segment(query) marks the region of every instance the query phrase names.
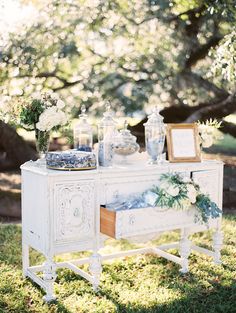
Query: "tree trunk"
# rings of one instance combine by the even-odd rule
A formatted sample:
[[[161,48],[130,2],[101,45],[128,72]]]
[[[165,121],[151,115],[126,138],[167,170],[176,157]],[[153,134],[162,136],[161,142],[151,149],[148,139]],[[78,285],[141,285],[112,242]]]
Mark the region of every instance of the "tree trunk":
[[[222,125],[221,123],[222,128],[219,129],[226,134],[228,134],[236,138],[236,124],[225,121],[222,121]]]
[[[221,119],[226,116],[235,112],[236,112],[236,101],[235,99],[236,95],[232,94],[225,99],[218,103],[212,102],[199,104],[199,106],[191,107],[185,106],[181,107],[173,106],[163,109],[160,113],[164,118],[164,123],[191,123],[199,120],[204,121],[210,118],[216,118]],[[137,137],[137,141],[142,145],[144,144],[144,128],[143,123],[147,122],[147,118],[145,118],[136,125],[131,127],[130,128],[133,134]],[[228,123],[223,120],[221,131],[224,133],[228,133],[236,138],[236,125],[232,123]]]
[[[19,136],[15,130],[15,129],[1,121],[0,122],[0,148],[1,152],[0,163],[0,170],[6,170],[15,168],[19,168],[20,165],[29,160],[36,160],[36,151],[27,144],[22,137]]]

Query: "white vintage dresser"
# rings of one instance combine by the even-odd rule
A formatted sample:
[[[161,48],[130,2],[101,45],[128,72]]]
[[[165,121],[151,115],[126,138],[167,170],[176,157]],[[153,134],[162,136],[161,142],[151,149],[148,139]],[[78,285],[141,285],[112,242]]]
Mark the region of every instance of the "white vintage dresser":
[[[100,168],[88,171],[62,171],[50,170],[40,166],[35,162],[30,161],[21,166],[22,174],[22,233],[23,255],[23,273],[42,287],[46,291],[45,300],[50,301],[54,299],[53,286],[56,276],[56,268],[65,267],[71,269],[92,283],[94,289],[98,288],[100,275],[102,270],[101,264],[102,260],[141,253],[155,253],[179,264],[183,273],[188,272],[188,256],[193,249],[213,257],[215,263],[220,263],[220,253],[223,237],[221,230],[221,217],[210,221],[208,225],[198,224],[195,219],[194,208],[186,211],[179,211],[156,208],[136,209],[117,212],[115,238],[137,238],[141,241],[151,234],[155,234],[163,231],[176,230],[181,230],[181,238],[179,242],[167,244],[162,246],[125,251],[111,255],[99,255],[101,237],[100,232],[100,206],[110,202],[119,195],[142,192],[154,185],[158,185],[160,174],[168,172],[180,172],[197,180],[203,192],[210,194],[212,200],[222,207],[223,174],[223,163],[218,161],[205,161],[198,163],[165,163],[161,165],[146,165],[144,160],[138,160],[131,165],[108,168]],[[209,229],[214,228],[213,245],[213,251],[194,245],[188,238],[189,234]],[[53,259],[55,255],[67,252],[92,250],[91,256],[87,258],[65,262],[55,263]],[[45,255],[46,260],[43,265],[29,266],[29,246]],[[167,250],[174,247],[179,248],[180,257],[170,254]],[[78,267],[85,263],[89,263],[90,273],[85,272]],[[37,276],[38,272],[43,272],[43,277]]]

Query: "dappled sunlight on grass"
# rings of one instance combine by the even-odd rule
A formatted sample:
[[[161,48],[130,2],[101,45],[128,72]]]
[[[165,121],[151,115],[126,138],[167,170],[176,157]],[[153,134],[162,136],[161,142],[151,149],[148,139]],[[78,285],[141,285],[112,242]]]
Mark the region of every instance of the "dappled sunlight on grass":
[[[235,242],[236,224],[236,217],[226,216],[223,221],[223,229],[225,234],[224,247],[222,251],[222,266],[215,266],[209,257],[198,253],[192,253],[190,257],[190,272],[184,276],[180,274],[178,265],[159,257],[152,255],[140,255],[112,260],[103,264],[103,270],[99,292],[95,293],[88,282],[68,269],[59,269],[55,285],[55,291],[58,301],[49,305],[42,302],[43,290],[28,279],[23,279],[21,269],[21,225],[0,225],[0,273],[1,277],[0,286],[0,312],[14,312],[18,313],[31,312],[53,312],[76,313],[84,312],[93,313],[110,313],[114,312],[130,313],[139,312],[143,313],[166,312],[180,313],[185,312],[206,312],[210,313],[221,312],[233,313],[235,309],[234,304],[236,300],[236,266],[235,262],[236,252]],[[101,253],[108,253],[135,248],[141,245],[130,243],[125,240],[116,241],[109,238]],[[196,243],[211,248],[211,231],[193,235],[192,238]],[[179,240],[179,232],[171,232],[160,236],[148,244],[157,245],[169,241]],[[83,253],[65,254],[56,257],[58,261],[87,256],[89,252]],[[37,252],[33,250],[31,254],[31,260],[33,264],[41,263],[44,258]],[[88,266],[84,265],[83,269],[88,270]],[[173,253],[178,254],[176,248]]]

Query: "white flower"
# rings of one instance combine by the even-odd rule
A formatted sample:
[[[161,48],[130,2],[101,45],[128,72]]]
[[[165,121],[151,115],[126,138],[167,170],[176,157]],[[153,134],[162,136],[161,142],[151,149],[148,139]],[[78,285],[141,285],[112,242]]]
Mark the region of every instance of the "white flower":
[[[200,134],[202,134],[206,132],[208,132],[209,128],[210,127],[204,124],[200,124],[199,126],[198,124],[198,130]]]
[[[58,109],[63,109],[65,106],[64,100],[63,102],[60,98],[59,100],[58,100],[56,105]]]
[[[52,103],[49,101],[45,101],[47,102],[44,102],[45,107],[47,108],[52,106]]]
[[[160,187],[159,185],[160,189],[161,189],[165,190],[169,188],[170,184],[168,182],[164,181],[162,183],[161,181]]]
[[[59,100],[59,95],[56,93],[51,93],[50,96],[53,100]]]
[[[1,110],[2,114],[6,114],[10,112],[11,110],[10,103],[9,103],[11,98],[8,96],[4,96],[0,98],[0,112]]]
[[[201,135],[202,145],[204,148],[208,148],[208,147],[212,146],[213,142],[213,136],[210,134],[205,133]]]
[[[184,176],[182,180],[184,183],[188,183],[191,182],[191,178],[186,176]]]
[[[48,108],[40,115],[39,120],[39,121],[36,125],[37,129],[41,130],[42,131],[48,131],[52,129],[53,127],[61,125],[60,126],[67,124],[67,118],[66,114],[62,111],[57,109],[57,107],[53,106]]]
[[[192,204],[194,204],[196,201],[197,192],[194,186],[195,185],[189,184],[187,184],[187,196]]]
[[[40,92],[36,92],[32,94],[32,98],[36,100],[42,100],[41,93]]]
[[[167,188],[166,192],[170,195],[174,197],[178,195],[180,190],[179,189],[178,187],[171,185]]]
[[[213,145],[214,141],[214,127],[208,125],[202,124],[198,126],[200,136],[201,144],[202,142],[202,147],[207,148]]]

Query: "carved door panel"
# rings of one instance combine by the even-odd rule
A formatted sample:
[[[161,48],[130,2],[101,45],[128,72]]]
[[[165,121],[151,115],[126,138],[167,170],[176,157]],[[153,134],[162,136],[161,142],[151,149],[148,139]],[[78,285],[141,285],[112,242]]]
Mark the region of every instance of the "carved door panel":
[[[88,239],[94,236],[95,230],[94,226],[95,196],[95,182],[91,180],[92,181],[76,182],[66,182],[56,183],[54,187],[54,219],[55,241],[79,241]]]

